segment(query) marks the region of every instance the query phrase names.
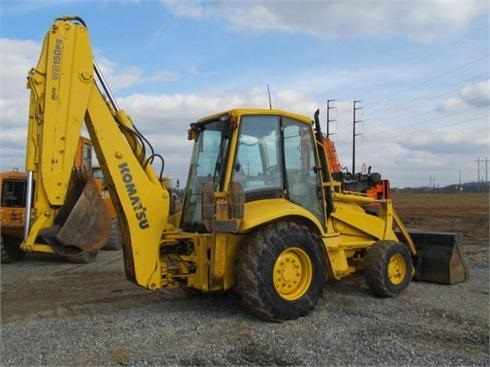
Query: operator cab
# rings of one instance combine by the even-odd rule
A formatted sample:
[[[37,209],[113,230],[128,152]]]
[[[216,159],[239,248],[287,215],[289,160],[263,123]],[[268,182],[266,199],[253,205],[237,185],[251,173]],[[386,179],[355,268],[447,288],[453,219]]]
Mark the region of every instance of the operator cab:
[[[191,125],[190,136],[195,141],[188,179],[182,218],[182,229],[190,231],[205,231],[202,218],[202,192],[203,184],[212,185],[213,193],[228,192],[230,188],[230,183],[239,183],[244,193],[245,203],[268,199],[286,199],[311,211],[319,219],[320,223],[324,223],[324,214],[320,172],[314,167],[320,167],[311,120],[307,117],[276,110],[234,110],[203,119]]]

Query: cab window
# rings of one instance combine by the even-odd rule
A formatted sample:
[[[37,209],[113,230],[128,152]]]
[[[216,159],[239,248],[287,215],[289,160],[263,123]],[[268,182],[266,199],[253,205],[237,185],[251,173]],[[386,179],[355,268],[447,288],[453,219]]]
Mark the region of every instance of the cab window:
[[[242,118],[238,143],[238,147],[232,174],[232,181],[240,183],[244,190],[246,197],[250,199],[253,192],[268,192],[274,195],[282,191],[283,185],[280,134],[279,123],[280,121],[278,116],[243,116]]]

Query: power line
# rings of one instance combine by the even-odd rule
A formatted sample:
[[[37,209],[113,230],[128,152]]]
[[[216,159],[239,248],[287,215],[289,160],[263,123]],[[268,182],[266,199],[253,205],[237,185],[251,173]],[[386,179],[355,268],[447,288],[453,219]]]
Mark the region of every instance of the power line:
[[[411,64],[415,64],[426,60],[431,58],[440,52],[440,50],[454,49],[454,47],[448,47],[453,46],[459,43],[468,38],[473,34],[483,29],[488,29],[488,24],[485,19],[482,23],[461,37],[455,40],[445,44],[437,46],[437,47],[431,50],[433,51],[412,61],[407,61]]]
[[[390,131],[385,131],[384,134],[377,134],[377,137],[374,139],[367,139],[368,142],[373,142],[387,140],[387,139],[391,140],[397,137],[406,136],[408,130],[404,129],[404,130],[397,128],[387,129]],[[485,114],[469,119],[465,118],[463,121],[459,120],[451,123],[444,122],[444,127],[452,126],[455,125],[468,123],[482,119],[489,116],[486,112]],[[426,123],[428,121],[441,120],[439,119],[447,118],[447,116],[443,116],[424,121],[420,121],[415,124],[411,124],[410,126],[417,125],[422,123]],[[462,111],[465,112],[467,111]]]
[[[456,91],[461,89],[470,81],[482,78],[484,76],[488,78],[488,72],[485,72],[461,81],[458,85],[453,86],[452,88],[446,89],[445,88],[443,92],[437,91],[433,93],[421,94],[414,97],[410,99],[404,100],[385,108],[378,107],[370,110],[371,112],[374,111],[374,114],[369,114],[369,119],[378,116],[383,115],[390,111],[399,109],[398,111],[407,109],[414,105],[414,103],[406,103],[409,102],[414,102],[418,100],[425,99],[429,97],[436,98],[442,97],[442,96],[454,93]]]
[[[394,127],[385,129],[382,135],[388,135],[391,137],[393,132],[398,132],[403,129],[409,128],[417,125],[424,124],[435,121],[450,118],[456,115],[461,115],[473,111],[482,109],[479,107],[471,107],[460,111],[447,113],[442,115],[423,120],[415,121],[409,124],[399,125],[399,121],[393,121]],[[411,117],[422,116],[428,113],[422,113],[422,114],[410,116]],[[488,112],[487,112],[479,117],[482,118],[488,116]],[[451,123],[445,122],[445,126],[449,126]]]
[[[415,114],[410,113],[397,118],[390,121],[398,126],[391,128],[394,130],[399,130],[400,126],[407,127],[424,123],[430,122],[444,118],[449,118],[456,115],[477,110],[483,108],[479,106],[474,106],[461,111],[451,112],[449,111],[440,116],[432,117],[428,119],[407,123],[402,123],[405,121],[413,121],[417,118],[427,116],[434,113],[434,110],[429,110]],[[373,119],[368,119],[369,122]]]
[[[453,51],[457,52],[454,46],[469,38],[472,34],[479,33],[483,29],[488,32],[488,21],[485,16],[481,22],[482,23],[475,23],[474,27],[459,38],[453,41],[447,42],[443,44],[439,44],[431,48],[430,52],[422,56],[416,55],[416,57],[406,58],[404,63],[402,65],[398,65],[398,69],[404,66],[411,66],[419,64],[423,61],[433,58],[435,55],[439,54],[441,50],[444,51]],[[481,46],[476,49],[480,50]],[[446,56],[445,59],[449,59]],[[371,86],[368,87],[371,88]]]
[[[453,68],[445,71],[433,77],[411,85],[398,91],[399,92],[390,93],[389,98],[393,98],[393,96],[401,94],[412,89],[417,88],[442,77],[455,71],[460,70],[476,63],[480,61],[489,57],[490,53],[487,53],[484,55]],[[388,97],[379,98],[374,100],[375,101],[370,103],[375,105],[381,101],[385,100]]]

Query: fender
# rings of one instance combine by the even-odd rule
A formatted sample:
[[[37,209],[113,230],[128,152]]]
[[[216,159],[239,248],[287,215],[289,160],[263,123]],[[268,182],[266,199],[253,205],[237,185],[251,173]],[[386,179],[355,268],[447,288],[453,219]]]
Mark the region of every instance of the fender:
[[[239,231],[241,233],[245,233],[249,232],[260,225],[278,220],[282,218],[293,216],[296,217],[301,217],[312,224],[317,230],[319,234],[324,235],[325,231],[319,220],[309,211],[300,206],[282,198],[280,199],[269,199],[249,202],[245,203],[244,212],[244,216]]]

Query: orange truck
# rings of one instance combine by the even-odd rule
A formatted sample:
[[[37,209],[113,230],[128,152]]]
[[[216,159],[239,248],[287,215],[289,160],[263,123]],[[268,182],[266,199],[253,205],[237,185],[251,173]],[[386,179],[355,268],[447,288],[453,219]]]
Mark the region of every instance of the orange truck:
[[[27,180],[27,173],[18,171],[16,168],[11,171],[0,173],[1,191],[1,263],[13,262],[21,259],[25,254],[20,248],[20,244],[23,239]]]

